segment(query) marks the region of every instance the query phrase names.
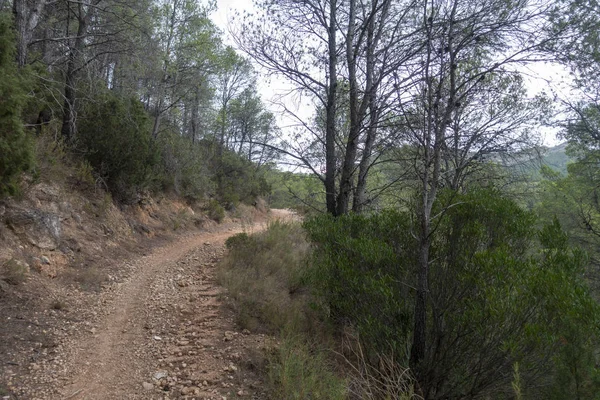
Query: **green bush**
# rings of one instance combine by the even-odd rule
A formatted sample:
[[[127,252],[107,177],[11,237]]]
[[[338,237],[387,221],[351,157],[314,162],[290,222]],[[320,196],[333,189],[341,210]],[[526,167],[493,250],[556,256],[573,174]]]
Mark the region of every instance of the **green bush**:
[[[237,234],[230,237],[226,240],[225,244],[228,250],[232,251],[240,252],[246,249],[251,249],[256,246],[256,238],[253,236],[251,236],[244,232]]]
[[[266,171],[265,177],[271,188],[271,192],[267,198],[269,205],[273,208],[286,208],[293,209],[303,214],[313,211],[322,210],[325,203],[325,194],[322,182],[313,174],[294,173],[289,171],[280,171],[274,168]]]
[[[274,399],[320,399],[329,400],[353,398],[370,399],[420,399],[414,395],[412,378],[406,369],[386,364],[384,372],[366,365],[367,361],[356,357],[348,359],[348,364],[340,364],[339,336],[333,335],[320,303],[321,299],[315,297],[315,292],[323,295],[320,279],[325,278],[308,269],[312,251],[303,228],[296,223],[272,222],[266,231],[250,235],[243,233],[230,237],[226,243],[229,253],[219,268],[219,281],[227,287],[241,327],[252,329],[267,329],[271,332],[280,332],[279,345],[270,358],[268,368],[270,387]],[[330,283],[328,287],[335,287],[341,292],[344,282]],[[390,217],[387,226],[380,226],[382,230],[393,228]]]
[[[0,197],[4,195],[14,195],[18,190],[18,179],[21,173],[30,169],[34,163],[32,142],[23,129],[21,118],[22,109],[25,103],[25,91],[23,78],[17,69],[15,61],[15,46],[10,15],[0,12],[0,141]]]
[[[94,169],[105,181],[111,191],[119,200],[126,201],[132,199],[139,191],[148,187],[153,169],[159,160],[159,155],[151,136],[150,121],[141,103],[136,98],[122,98],[115,94],[108,92],[97,97],[96,101],[88,103],[82,110],[78,125],[78,140],[85,150],[85,157]]]
[[[357,329],[365,343],[370,343],[366,347],[366,351],[405,354],[406,339],[411,326],[411,318],[412,308],[409,291],[411,252],[410,247],[413,243],[407,223],[409,219],[402,213],[390,211],[371,216],[347,215],[336,218],[324,215],[308,219],[304,224],[315,247],[313,265],[314,285],[327,307],[332,321],[339,325],[351,325]]]
[[[225,217],[225,210],[217,200],[213,199],[211,199],[208,203],[205,208],[208,216],[211,219],[219,223],[222,222]]]
[[[208,162],[208,148],[198,143],[193,143],[187,138],[175,133],[163,132],[156,141],[161,153],[160,162],[156,169],[154,187],[161,191],[172,191],[190,201],[198,201],[215,194],[215,185],[212,180],[213,175]]]
[[[535,216],[522,210],[512,201],[493,190],[479,190],[467,194],[441,193],[433,213],[439,218],[431,238],[426,358],[419,366],[420,385],[426,399],[487,397],[503,399],[513,396],[513,367],[518,362],[520,392],[524,398],[568,398],[566,393],[576,393],[584,399],[598,392],[598,371],[593,350],[598,338],[599,308],[590,295],[583,274],[586,258],[579,250],[570,248],[557,222],[537,232]],[[412,331],[418,245],[414,234],[419,228],[412,223],[419,219],[408,213],[388,212],[370,216],[317,217],[304,223],[315,248],[313,264],[314,282],[335,323],[355,328],[370,359],[376,361],[379,355],[391,355],[400,367],[407,365],[406,351]]]
[[[251,162],[228,150],[224,150],[213,166],[215,173],[214,179],[217,193],[217,197],[228,209],[232,208],[240,202],[251,204],[255,202],[258,197],[270,193],[270,187],[263,175],[263,171]]]

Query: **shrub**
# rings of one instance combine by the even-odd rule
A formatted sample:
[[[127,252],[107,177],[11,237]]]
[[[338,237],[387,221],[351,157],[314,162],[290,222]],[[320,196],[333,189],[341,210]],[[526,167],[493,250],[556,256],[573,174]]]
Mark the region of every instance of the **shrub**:
[[[363,359],[349,358],[350,364],[340,366],[338,354],[338,337],[333,335],[322,307],[320,298],[315,297],[315,292],[322,295],[321,276],[308,268],[312,250],[307,241],[306,233],[298,223],[277,221],[270,224],[267,230],[257,234],[241,233],[230,238],[225,242],[230,252],[219,268],[219,281],[228,288],[240,325],[250,329],[265,329],[282,334],[280,344],[270,359],[268,370],[271,389],[274,399],[315,399],[380,398],[419,399],[414,395],[412,378],[405,368],[400,368],[395,364],[384,371],[379,371]],[[342,287],[347,281],[334,284],[330,282],[326,287],[335,287],[339,291],[330,300],[341,294]],[[382,230],[392,228],[388,223]],[[350,313],[349,305],[343,312]]]
[[[29,267],[24,263],[20,261],[14,259],[10,259],[3,264],[1,272],[2,274],[2,279],[8,283],[14,285],[19,285],[25,282],[29,273]]]
[[[583,277],[586,257],[580,250],[569,248],[567,239],[556,222],[537,232],[535,216],[522,210],[512,201],[493,190],[480,190],[464,194],[446,192],[441,194],[433,214],[440,216],[431,239],[427,333],[427,356],[418,367],[419,383],[426,399],[487,397],[506,398],[514,395],[513,370],[515,363],[519,364],[519,391],[524,398],[565,398],[566,393],[576,393],[583,398],[598,391],[598,373],[593,347],[598,339],[599,308],[590,295]],[[417,243],[411,232],[419,231],[412,221],[419,221],[409,213],[387,212],[370,216],[317,217],[304,223],[314,244],[314,283],[333,320],[339,327],[349,326],[356,330],[365,349],[366,359],[376,365],[383,355],[394,359],[400,370],[407,365],[406,351],[412,331],[414,293],[411,288],[416,287]]]
[[[122,98],[110,92],[98,96],[97,101],[88,103],[82,111],[78,126],[78,140],[85,150],[85,157],[93,168],[106,182],[110,190],[121,200],[130,200],[140,191],[149,185],[151,174],[159,159],[155,144],[151,136],[149,119],[141,103],[136,98]]]
[[[215,193],[214,183],[211,179],[213,175],[208,163],[208,150],[199,143],[193,143],[187,138],[175,133],[165,132],[159,136],[157,143],[161,156],[160,164],[156,168],[155,186],[161,191],[172,191],[190,201],[197,201]]]
[[[216,186],[217,196],[221,203],[225,205],[229,208],[233,208],[237,203],[242,202],[249,204],[254,203],[258,197],[270,193],[270,187],[265,178],[262,170],[248,160],[243,158],[231,151],[224,149],[220,157],[216,159],[213,167],[216,172],[214,178]]]
[[[412,242],[407,224],[409,220],[405,214],[391,211],[372,216],[348,215],[335,218],[325,215],[308,219],[304,224],[315,247],[312,272],[315,288],[326,306],[331,319],[340,327],[347,324],[355,327],[367,346],[366,351],[374,354],[379,352],[405,354],[406,341],[411,325],[412,305],[409,292],[411,254],[409,249]]]
[[[234,236],[227,241],[229,253],[219,268],[219,281],[227,287],[234,302],[240,325],[250,329],[256,329],[261,326],[271,331],[276,331],[287,326],[296,327],[298,331],[310,330],[313,325],[317,323],[309,306],[309,292],[306,285],[306,260],[309,249],[302,227],[296,224],[277,222],[272,222],[266,231],[249,236],[245,233]]]
[[[270,383],[276,398],[287,400],[317,399],[324,400],[342,400],[347,398],[346,387],[346,382],[334,373],[334,368],[328,360],[328,356],[325,352],[307,344],[297,336],[288,335],[283,338],[282,342],[270,362],[269,373]]]
[[[225,217],[225,210],[217,200],[213,199],[211,199],[206,206],[206,211],[209,218],[215,221],[220,223]]]
[[[410,370],[396,361],[392,355],[386,354],[378,356],[375,363],[368,359],[361,342],[358,338],[349,336],[346,352],[350,355],[346,358],[346,365],[349,369],[349,391],[353,399],[368,400],[390,399],[399,400],[424,400],[421,396],[416,393],[416,382]]]
[[[23,129],[21,114],[25,101],[25,94],[23,78],[19,73],[14,61],[15,49],[11,20],[8,14],[0,13],[0,142],[0,196],[16,194],[18,187],[18,179],[21,173],[30,169],[34,164],[32,142]]]

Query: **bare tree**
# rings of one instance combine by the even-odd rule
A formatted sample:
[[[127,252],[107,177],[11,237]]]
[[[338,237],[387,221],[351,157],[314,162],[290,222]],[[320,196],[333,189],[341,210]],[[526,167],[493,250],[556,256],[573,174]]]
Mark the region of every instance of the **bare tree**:
[[[417,37],[406,22],[414,11],[414,1],[377,0],[373,1],[352,0],[348,2],[289,1],[279,2],[257,2],[265,15],[258,19],[247,17],[243,29],[235,33],[239,46],[272,75],[285,77],[293,86],[292,92],[313,102],[318,123],[315,125],[295,113],[284,105],[285,112],[298,122],[303,137],[294,144],[289,142],[284,152],[318,176],[325,186],[327,209],[332,215],[341,215],[353,210],[359,213],[367,202],[367,175],[377,157],[373,157],[373,150],[376,145],[381,118],[389,116],[389,100],[394,92],[393,74],[404,69],[404,65],[418,52],[421,45],[415,41]],[[339,119],[347,115],[347,124],[339,124]],[[307,136],[313,137],[308,147],[303,139]],[[323,156],[316,156],[319,147]]]

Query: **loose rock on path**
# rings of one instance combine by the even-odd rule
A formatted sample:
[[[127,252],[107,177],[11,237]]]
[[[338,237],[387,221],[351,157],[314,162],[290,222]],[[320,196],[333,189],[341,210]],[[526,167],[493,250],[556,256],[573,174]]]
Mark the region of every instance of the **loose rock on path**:
[[[222,226],[214,230],[183,238],[177,242],[155,249],[149,254],[123,266],[127,271],[127,277],[106,287],[98,296],[97,303],[84,313],[78,329],[60,328],[66,332],[73,331],[73,335],[66,334],[56,350],[30,364],[28,376],[18,377],[20,399],[215,399],[219,400],[236,398],[259,399],[266,398],[260,372],[269,340],[266,336],[238,330],[232,311],[223,305],[224,290],[215,281],[215,266],[224,254],[224,241],[242,229],[238,226]],[[277,211],[276,217],[285,216],[285,212]]]

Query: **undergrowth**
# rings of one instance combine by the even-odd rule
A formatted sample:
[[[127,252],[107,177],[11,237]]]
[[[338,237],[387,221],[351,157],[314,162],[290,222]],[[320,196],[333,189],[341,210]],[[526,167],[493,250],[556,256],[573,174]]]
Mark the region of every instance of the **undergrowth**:
[[[23,263],[15,259],[11,259],[2,264],[0,271],[0,279],[1,279],[12,285],[19,285],[23,283],[27,280],[28,273],[29,268]]]
[[[238,315],[238,323],[244,328],[255,330],[262,328],[274,333],[286,326],[304,330],[311,328],[309,298],[306,284],[307,274],[306,262],[309,249],[302,226],[275,221],[271,223],[266,231],[252,235],[242,233],[229,238],[226,243],[230,254],[222,263],[219,274],[220,281],[228,288]]]
[[[315,399],[342,400],[347,398],[346,381],[334,373],[335,367],[328,358],[328,351],[307,342],[304,337],[289,334],[284,334],[282,342],[271,360],[268,373],[269,379],[275,398],[290,400]]]
[[[383,369],[371,364],[362,352],[354,351],[361,346],[357,342],[351,349],[342,343],[343,332],[334,329],[328,310],[315,286],[315,279],[319,279],[318,269],[303,227],[297,223],[274,221],[265,231],[251,235],[242,233],[232,237],[225,242],[230,252],[220,265],[218,280],[227,288],[240,326],[250,330],[266,332],[277,335],[279,344],[276,350],[267,355],[268,366],[265,371],[273,398],[286,400],[313,399],[334,400],[345,399],[420,399],[413,391],[414,383],[408,370],[400,367],[394,360],[381,358]]]
[[[240,326],[252,330],[281,334],[278,349],[268,356],[267,375],[273,397],[279,399],[329,399],[334,400],[346,398],[345,380],[337,375],[328,357],[332,354],[317,344],[323,341],[324,328],[312,305],[307,264],[310,248],[302,228],[299,224],[276,221],[269,224],[268,230],[252,235],[242,233],[229,238],[226,243],[230,253],[221,264],[219,279],[229,290]],[[322,334],[318,341],[314,338],[317,331]]]

